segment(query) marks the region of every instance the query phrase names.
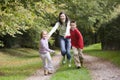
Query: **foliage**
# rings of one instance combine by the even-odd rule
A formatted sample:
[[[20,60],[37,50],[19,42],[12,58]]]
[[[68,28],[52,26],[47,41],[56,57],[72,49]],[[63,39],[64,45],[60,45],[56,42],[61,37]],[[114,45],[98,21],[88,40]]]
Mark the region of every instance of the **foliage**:
[[[23,31],[30,28],[32,24],[35,17],[34,14],[33,14],[28,10],[23,7],[21,3],[15,2],[6,2],[5,0],[5,4],[0,3],[2,4],[1,5],[0,8],[1,6],[0,17],[1,17],[0,20],[1,18],[0,23],[0,27],[1,25],[0,30],[1,30],[0,33],[1,36],[4,35],[8,34],[12,36],[14,36],[14,34],[18,34],[16,33],[21,34],[23,34],[19,31],[22,30],[23,30]]]
[[[101,28],[99,29],[101,41],[102,43],[102,49],[105,50],[120,50],[120,43],[119,45],[120,37],[120,28],[119,24],[120,26],[119,20],[120,22],[120,15],[115,19],[111,20],[109,23],[103,24]]]
[[[32,46],[34,47],[37,46],[39,38],[39,34],[42,29],[45,29],[49,31],[48,27],[53,26],[55,22],[57,19],[58,13],[61,11],[65,11],[68,16],[72,19],[76,20],[79,29],[82,33],[84,38],[85,45],[91,44],[93,43],[100,42],[101,38],[99,35],[101,25],[109,23],[114,18],[120,13],[119,10],[119,6],[118,8],[120,1],[118,0],[4,0],[0,1],[0,36],[1,42],[0,44],[5,42],[6,41],[1,38],[7,39],[3,37],[5,37],[7,35],[13,36],[10,39],[14,37],[18,37],[18,34],[22,35],[24,36],[19,36],[20,37],[19,40],[25,40],[26,37],[29,36],[30,41],[27,46],[27,41],[26,40],[25,45],[21,45],[24,46],[30,47],[34,44],[36,46]],[[30,44],[29,43],[31,42],[34,42]]]
[[[6,39],[5,35],[11,36],[5,45],[9,44],[10,42],[10,47],[15,44],[12,43],[11,44],[11,39],[12,40],[16,39],[13,37],[19,37],[19,40],[21,40],[17,42],[20,42],[24,39],[25,41],[26,36],[24,35],[29,35],[29,39],[31,39],[28,44],[28,45],[25,46],[30,47],[32,47],[33,46],[31,45],[36,45],[34,46],[33,47],[37,46],[38,41],[39,37],[40,34],[39,34],[42,29],[46,29],[49,30],[48,26],[49,28],[51,25],[51,21],[50,19],[55,17],[52,13],[56,11],[52,9],[55,9],[51,3],[52,3],[52,1],[48,1],[44,0],[41,1],[37,0],[3,0],[2,2],[1,0],[0,7],[0,38],[2,43],[5,43]],[[18,34],[23,35],[21,36],[17,36]],[[32,41],[34,43],[31,43]],[[18,44],[20,45],[22,43]],[[30,42],[31,44],[29,45]],[[28,42],[27,40],[26,42]],[[35,42],[36,44],[34,44]],[[15,41],[16,43],[16,40]]]
[[[84,42],[85,42],[85,44],[92,44],[92,43],[100,42],[101,41],[101,38],[99,34],[101,34],[103,37],[105,34],[102,34],[104,32],[100,31],[101,25],[103,25],[103,24],[108,24],[111,23],[110,25],[115,23],[111,23],[111,21],[113,18],[116,18],[118,14],[120,14],[120,11],[119,11],[119,3],[120,3],[120,1],[119,0],[84,0],[84,1],[83,0],[66,0],[66,1],[64,1],[62,0],[62,1],[58,2],[56,0],[57,4],[59,4],[59,8],[60,8],[66,11],[66,13],[68,13],[69,16],[70,16],[71,19],[73,19],[77,21],[78,27],[79,29],[82,33],[84,37]],[[113,32],[117,30],[115,29],[114,28],[117,28],[118,29],[118,27],[115,27],[113,26],[113,29],[112,28],[106,31],[104,30],[107,35],[109,32]],[[118,38],[119,33],[113,34],[111,33],[111,34],[109,34],[109,35],[111,35],[112,37],[116,37],[116,40],[120,40]],[[107,41],[110,41],[108,39],[114,39],[114,38],[112,38],[110,36],[108,37],[108,35],[105,36],[107,40],[105,43],[103,43],[104,45],[105,43],[107,44]],[[114,47],[113,48],[115,48],[115,46],[119,46],[119,45],[116,45],[117,43],[119,43],[119,42],[115,42],[115,45],[112,44],[112,45],[107,46],[108,47],[113,45]],[[120,24],[118,24],[119,22],[116,23],[116,26]],[[114,29],[114,31],[112,31]],[[109,42],[108,44],[110,44]],[[108,33],[107,32],[108,31]],[[119,31],[119,30],[118,30]],[[112,35],[111,34],[112,34]],[[113,41],[114,42],[114,41]],[[116,48],[117,48],[117,47]]]
[[[110,0],[83,0],[85,1],[81,0],[66,0],[68,1],[64,1],[65,6],[64,4],[64,6],[59,6],[64,9],[68,8],[67,9],[67,11],[66,12],[70,14],[68,15],[72,18],[70,19],[75,19],[77,21],[78,27],[83,34],[85,43],[89,44],[94,43],[100,41],[98,38],[98,30],[100,27],[100,25],[111,20],[111,17],[114,17],[110,15],[112,14],[115,7],[116,7],[117,3],[116,1],[114,2]],[[61,5],[63,3],[62,1]]]

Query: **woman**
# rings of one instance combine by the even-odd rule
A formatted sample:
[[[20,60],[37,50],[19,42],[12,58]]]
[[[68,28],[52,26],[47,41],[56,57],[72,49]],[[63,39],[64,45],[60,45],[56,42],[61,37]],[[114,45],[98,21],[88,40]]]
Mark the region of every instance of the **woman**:
[[[59,39],[60,43],[61,53],[63,57],[63,59],[62,63],[65,64],[66,62],[66,57],[67,55],[67,59],[69,63],[68,66],[71,67],[71,54],[70,56],[71,43],[69,38],[66,38],[66,36],[70,36],[70,20],[69,20],[67,15],[63,12],[60,12],[59,15],[59,19],[57,23],[55,25],[50,32],[48,36],[50,37],[58,28],[59,32]]]

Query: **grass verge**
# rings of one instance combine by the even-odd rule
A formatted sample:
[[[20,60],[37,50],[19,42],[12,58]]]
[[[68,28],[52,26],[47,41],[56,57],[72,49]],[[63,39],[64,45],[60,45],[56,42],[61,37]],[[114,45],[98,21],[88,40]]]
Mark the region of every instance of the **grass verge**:
[[[105,51],[101,50],[101,45],[99,42],[98,44],[94,44],[86,47],[84,49],[84,53],[86,53],[90,55],[98,57],[111,61],[111,62],[119,67],[120,67],[120,51]]]
[[[17,49],[19,48],[15,49],[0,49],[0,80],[23,80],[27,77],[33,73],[38,69],[41,67],[41,63],[38,51],[31,49],[21,48]]]

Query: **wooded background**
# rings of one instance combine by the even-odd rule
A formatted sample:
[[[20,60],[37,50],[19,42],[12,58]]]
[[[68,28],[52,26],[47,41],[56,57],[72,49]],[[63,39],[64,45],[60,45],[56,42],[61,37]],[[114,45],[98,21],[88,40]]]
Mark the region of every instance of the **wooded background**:
[[[41,30],[46,29],[44,30],[50,31],[53,26],[58,19],[58,16],[59,12],[63,11],[68,15],[71,20],[76,20],[77,22],[78,28],[81,32],[84,38],[84,42],[86,46],[87,45],[97,43],[101,43],[103,51],[104,50],[120,50],[120,0],[0,0],[0,44],[1,48],[12,48],[21,47],[34,48],[38,48],[40,38],[40,34]],[[53,36],[50,41],[50,45],[53,47],[58,46],[54,44],[57,43],[57,31]]]

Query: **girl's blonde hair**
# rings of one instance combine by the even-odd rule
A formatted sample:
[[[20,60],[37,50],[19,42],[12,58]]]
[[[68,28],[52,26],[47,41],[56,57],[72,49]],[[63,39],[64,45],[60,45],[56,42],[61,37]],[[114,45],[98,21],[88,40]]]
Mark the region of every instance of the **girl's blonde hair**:
[[[47,31],[46,30],[42,30],[40,36],[41,39],[43,37],[43,33],[46,32],[47,34]]]

